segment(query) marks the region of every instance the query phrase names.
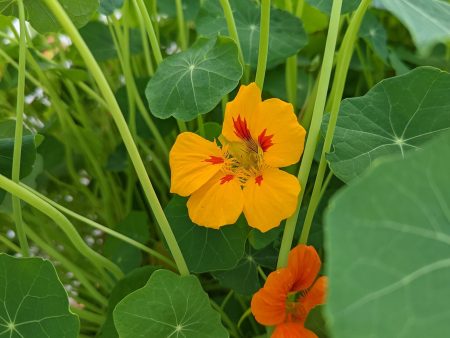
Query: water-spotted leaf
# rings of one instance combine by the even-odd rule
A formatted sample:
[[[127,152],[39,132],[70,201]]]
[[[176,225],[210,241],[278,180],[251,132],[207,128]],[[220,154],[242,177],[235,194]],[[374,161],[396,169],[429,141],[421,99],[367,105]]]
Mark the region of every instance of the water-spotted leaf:
[[[329,14],[331,13],[332,3],[333,0],[306,0],[307,3],[325,13]],[[347,13],[353,11],[357,8],[361,1],[362,0],[343,0],[342,4],[342,8],[341,12],[343,13]]]
[[[333,141],[334,151],[328,157],[331,168],[336,176],[346,182],[359,175],[372,164],[373,160],[379,157],[392,154],[403,156],[407,151],[420,148],[424,142],[441,132],[450,129],[450,74],[431,67],[420,67],[404,75],[384,80],[375,86],[363,97],[346,99],[342,103]]]
[[[199,226],[191,222],[186,205],[187,199],[175,196],[169,203],[165,210],[168,219],[171,225],[176,238],[190,271],[198,273],[219,270],[226,270],[234,267],[244,254],[245,244],[248,231],[245,221],[242,216],[236,224],[225,226],[218,230]]]
[[[124,0],[100,0],[99,11],[101,14],[108,15],[112,14],[115,11],[113,10],[119,9],[123,6],[124,2]]]
[[[149,81],[146,94],[151,111],[156,117],[165,118],[172,116],[186,121],[191,120],[200,114],[204,114],[210,111],[219,103],[223,96],[232,91],[237,85],[242,75],[242,67],[239,62],[238,57],[237,47],[232,39],[224,37],[216,37],[211,39],[201,38],[186,51],[168,57],[160,64],[153,78]]]
[[[157,268],[150,266],[145,266],[134,270],[118,282],[112,291],[109,298],[105,321],[100,330],[97,338],[120,338],[114,325],[113,314],[113,310],[120,301],[129,294],[143,287],[147,282],[151,275]]]
[[[208,295],[204,292],[198,279],[194,276],[180,276],[166,270],[158,270],[153,273],[145,286],[124,298],[116,307],[114,311],[114,322],[121,338],[169,337],[202,338],[213,337],[217,338],[228,337],[228,333],[220,322],[220,315],[211,308]]]
[[[59,280],[54,267],[50,262],[39,258],[16,258],[0,253],[0,293],[1,297],[0,316],[0,338],[14,338],[25,337],[42,338],[55,337],[74,338],[78,337],[79,323],[77,316],[70,312],[67,293]]]
[[[285,61],[286,58],[299,52],[300,49],[306,45],[307,41],[307,36],[299,19],[287,12],[277,9],[272,8],[270,18],[269,51],[267,62],[267,67],[272,68]],[[248,0],[231,0],[230,3],[232,8],[245,62],[255,68],[257,64],[260,29],[260,7],[254,1]],[[211,0],[204,2],[197,21],[197,29],[200,34],[207,35],[228,35],[228,31],[226,22],[219,0]]]
[[[338,338],[357,338],[369,336],[375,338],[398,337],[420,338],[427,337],[450,337],[450,329],[448,300],[450,296],[450,181],[449,171],[450,134],[446,132],[426,144],[422,150],[408,153],[405,160],[398,159],[379,164],[358,181],[346,188],[333,200],[326,216],[327,272],[329,276],[329,293],[327,305],[332,336]]]
[[[379,0],[383,6],[399,19],[408,29],[417,47],[420,51],[425,52],[431,48],[436,42],[446,42],[450,41],[450,27],[449,23],[450,11],[450,3],[438,0],[398,0],[394,1],[390,0]]]
[[[24,0],[24,4],[26,13],[26,18],[37,31],[41,33],[51,32],[59,30],[60,28],[58,21],[46,5],[43,0]],[[98,0],[58,0],[77,28],[81,27],[88,23],[93,14],[97,9],[99,5]],[[0,0],[0,14],[9,15],[18,17],[18,9],[14,0]]]

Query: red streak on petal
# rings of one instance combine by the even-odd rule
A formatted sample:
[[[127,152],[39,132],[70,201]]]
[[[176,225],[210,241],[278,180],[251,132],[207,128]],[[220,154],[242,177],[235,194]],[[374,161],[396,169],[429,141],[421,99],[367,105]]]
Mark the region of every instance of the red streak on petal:
[[[274,135],[266,135],[267,129],[264,129],[258,137],[258,142],[260,146],[264,152],[268,150],[273,144],[272,139]]]
[[[234,179],[234,175],[229,174],[225,176],[223,176],[220,180],[220,184],[224,184]]]
[[[224,162],[224,159],[222,157],[214,156],[210,155],[210,158],[203,161],[205,162],[209,162],[214,165],[216,164],[220,164]]]
[[[255,179],[255,183],[259,185],[260,187],[263,180],[263,176],[261,174],[259,177],[258,175]]]
[[[251,139],[251,135],[249,130],[247,126],[247,121],[244,119],[246,118],[242,119],[241,118],[239,114],[236,121],[233,117],[234,130],[235,134],[240,138],[244,140],[249,140]]]

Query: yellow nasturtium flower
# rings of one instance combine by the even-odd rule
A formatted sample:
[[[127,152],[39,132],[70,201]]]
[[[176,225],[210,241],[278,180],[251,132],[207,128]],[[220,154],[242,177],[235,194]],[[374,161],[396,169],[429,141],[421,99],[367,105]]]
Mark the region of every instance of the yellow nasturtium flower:
[[[223,225],[235,223],[243,211],[250,226],[265,232],[279,225],[281,221],[292,215],[296,208],[300,186],[296,177],[277,168],[297,163],[303,151],[306,131],[297,121],[292,105],[278,99],[261,100],[261,93],[256,83],[241,87],[235,99],[227,104],[225,114],[220,146],[193,133],[185,132],[179,135],[170,153],[171,183],[171,192],[184,196],[190,196],[187,205],[191,220],[198,225],[217,229]]]

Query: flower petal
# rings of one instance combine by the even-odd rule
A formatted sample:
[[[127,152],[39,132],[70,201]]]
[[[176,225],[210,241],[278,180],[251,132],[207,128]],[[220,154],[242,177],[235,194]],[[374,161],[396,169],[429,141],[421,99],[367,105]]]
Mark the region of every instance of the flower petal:
[[[265,168],[261,174],[254,178],[250,178],[247,182],[243,190],[244,194],[244,213],[250,226],[258,229],[263,232],[265,232],[279,225],[282,220],[287,218],[292,215],[296,208],[298,201],[298,195],[300,191],[300,186],[297,177],[275,168]]]
[[[238,179],[231,175],[224,174],[223,172],[219,172],[210,180],[199,189],[192,194],[187,203],[189,215],[192,221],[197,224],[203,226],[217,229],[222,226],[228,224],[234,224],[237,220],[243,209],[243,194]]]
[[[320,276],[316,281],[312,287],[304,297],[299,299],[299,301],[303,307],[308,314],[315,306],[321,305],[325,303],[327,287],[328,285],[328,280],[326,276]]]
[[[274,331],[271,336],[271,338],[317,338],[317,335],[311,331],[305,328],[301,323],[291,322],[288,322],[277,325]]]
[[[249,128],[257,112],[258,105],[261,103],[261,91],[255,83],[252,83],[246,86],[242,85],[239,90],[239,91],[234,100],[227,103],[226,107],[222,132],[223,136],[230,142],[241,142],[247,138],[251,137]]]
[[[293,278],[290,272],[286,269],[280,269],[271,273],[270,273],[263,288],[262,288],[253,295],[251,303],[251,310],[255,318],[260,324],[267,325],[276,325],[285,321],[286,317],[286,301],[288,293],[293,282]]]
[[[251,135],[254,140],[258,141],[259,146],[263,149],[265,162],[271,166],[276,167],[284,167],[298,162],[303,152],[306,132],[304,128],[299,123],[291,104],[278,99],[268,99],[259,104],[257,115],[257,119],[253,120],[250,126]]]
[[[317,252],[313,246],[299,245],[290,251],[288,258],[288,268],[292,273],[295,279],[295,282],[293,287],[293,291],[300,291],[308,289],[313,283],[315,279],[316,279],[321,267],[321,261],[319,256]]]
[[[171,192],[176,193],[182,196],[188,196],[198,189],[220,171],[223,161],[223,157],[221,149],[213,142],[204,139],[198,135],[190,132],[184,132],[178,136],[175,143],[170,152],[169,156],[171,172]]]

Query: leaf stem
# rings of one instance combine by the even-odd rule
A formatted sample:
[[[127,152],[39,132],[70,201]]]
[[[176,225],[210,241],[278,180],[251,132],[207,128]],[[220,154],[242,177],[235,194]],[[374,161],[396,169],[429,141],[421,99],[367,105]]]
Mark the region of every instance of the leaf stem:
[[[319,203],[325,173],[327,166],[326,154],[330,151],[333,137],[345,84],[350,63],[358,36],[358,32],[363,18],[372,0],[363,0],[352,17],[351,21],[343,39],[337,58],[336,69],[333,84],[333,95],[331,99],[331,111],[324,143],[321,155],[319,166],[305,220],[302,230],[299,242],[301,244],[306,244],[308,239],[313,217]]]
[[[314,107],[311,125],[298,175],[298,178],[303,188],[300,193],[297,208],[293,215],[287,219],[280,249],[277,266],[279,268],[286,266],[288,256],[292,243],[302,201],[307,184],[309,174],[312,164],[324,111],[331,74],[338,33],[342,0],[333,1],[329,27],[325,49],[323,62],[318,85],[318,92]]]
[[[239,60],[243,68],[245,67],[245,63],[241,46],[236,26],[232,10],[230,5],[229,0],[220,0],[220,1],[224,14],[227,24],[228,31],[230,36],[235,42],[237,46],[238,50],[238,54]]]
[[[267,62],[269,41],[270,21],[270,0],[261,0],[261,8],[260,31],[259,47],[257,68],[255,80],[256,83],[261,90],[263,89],[265,75]]]
[[[128,152],[149,204],[164,236],[179,271],[181,275],[188,275],[189,271],[183,256],[167,219],[150,180],[148,176],[143,162],[140,156],[136,145],[133,140],[122,113],[114,95],[104,75],[95,59],[74,25],[58,1],[47,0],[43,0],[47,6],[55,16],[74,43],[85,62],[110,108],[110,111]],[[137,0],[139,4],[143,0]]]
[[[183,9],[182,0],[175,0],[176,4],[176,11],[178,27],[180,45],[182,50],[186,50],[188,46],[188,43],[186,35],[186,25],[184,17]]]
[[[21,160],[23,129],[23,116],[25,91],[26,57],[26,37],[25,14],[23,0],[17,0],[17,4],[19,11],[20,37],[19,38],[19,66],[17,92],[16,116],[12,170],[12,180],[17,183],[20,181]],[[15,196],[12,196],[12,203],[14,219],[22,255],[27,258],[30,254],[29,247],[23,223],[21,204],[20,199]]]

